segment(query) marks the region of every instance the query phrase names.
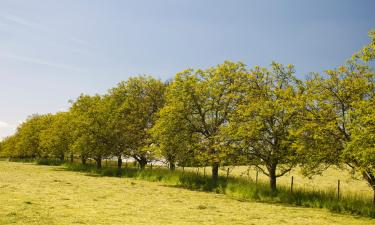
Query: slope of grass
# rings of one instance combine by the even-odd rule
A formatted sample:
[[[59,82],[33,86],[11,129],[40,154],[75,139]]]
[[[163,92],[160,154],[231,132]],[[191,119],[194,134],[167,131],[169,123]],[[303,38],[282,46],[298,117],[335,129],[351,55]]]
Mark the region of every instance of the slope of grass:
[[[39,166],[26,163],[15,163],[0,161],[0,224],[142,224],[324,224],[375,224],[374,219],[338,214],[332,214],[325,210],[297,207],[291,207],[283,205],[236,201],[224,195],[192,191],[173,187],[161,182],[149,182],[132,178],[102,177],[92,173],[78,173],[67,171],[62,167]]]

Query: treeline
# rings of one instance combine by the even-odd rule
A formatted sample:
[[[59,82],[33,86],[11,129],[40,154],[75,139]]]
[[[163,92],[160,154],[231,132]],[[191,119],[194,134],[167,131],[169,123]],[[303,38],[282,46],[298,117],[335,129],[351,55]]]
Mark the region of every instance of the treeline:
[[[72,102],[69,111],[43,115],[32,115],[17,128],[17,132],[0,142],[0,156],[12,158],[51,158],[63,160],[79,158],[84,165],[89,158],[95,160],[97,167],[101,167],[102,159],[116,157],[120,169],[123,157],[133,157],[142,169],[152,160],[161,159],[167,162],[172,171],[177,166],[212,166],[212,181],[217,180],[219,167],[225,165],[253,165],[270,178],[270,189],[276,191],[276,179],[297,166],[301,166],[306,175],[318,173],[332,165],[348,166],[355,172],[361,174],[375,192],[375,74],[370,65],[375,60],[375,31],[370,32],[371,42],[339,68],[327,71],[322,75],[315,72],[302,81],[296,77],[293,65],[286,66],[273,62],[269,68],[257,67],[249,68],[243,63],[227,62],[205,70],[186,70],[179,73],[171,81],[165,82],[146,76],[134,77],[120,83],[103,95],[82,95]]]

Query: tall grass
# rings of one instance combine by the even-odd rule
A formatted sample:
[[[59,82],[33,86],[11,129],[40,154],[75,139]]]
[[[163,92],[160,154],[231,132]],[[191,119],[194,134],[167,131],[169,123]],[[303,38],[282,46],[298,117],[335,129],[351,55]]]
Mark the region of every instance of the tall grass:
[[[235,177],[219,177],[218,182],[213,182],[211,178],[200,174],[189,171],[171,171],[165,168],[154,167],[153,169],[149,168],[142,170],[132,167],[122,168],[121,171],[113,167],[104,167],[100,169],[96,169],[94,165],[87,165],[64,163],[64,168],[71,171],[78,171],[87,173],[98,176],[108,176],[125,177],[138,179],[155,182],[156,181],[182,188],[194,190],[219,193],[224,194],[241,201],[253,201],[269,203],[279,203],[304,207],[321,208],[325,208],[333,212],[342,213],[346,213],[375,218],[375,206],[371,200],[360,195],[350,194],[346,194],[338,199],[337,194],[334,189],[328,190],[310,190],[299,188],[294,189],[292,193],[288,187],[279,185],[276,193],[271,192],[268,184],[263,182],[256,183],[247,179]]]

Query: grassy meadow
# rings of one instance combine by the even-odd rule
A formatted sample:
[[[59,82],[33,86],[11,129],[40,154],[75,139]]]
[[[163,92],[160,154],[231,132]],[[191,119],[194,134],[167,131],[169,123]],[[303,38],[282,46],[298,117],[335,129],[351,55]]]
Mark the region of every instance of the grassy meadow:
[[[352,176],[349,170],[338,169],[333,167],[329,168],[320,175],[316,175],[310,178],[308,178],[302,175],[300,168],[297,168],[277,179],[277,185],[280,186],[290,187],[291,183],[291,178],[293,175],[293,187],[298,189],[299,188],[313,191],[316,190],[328,190],[337,191],[338,180],[340,180],[340,194],[345,195],[357,195],[371,200],[374,194],[370,186],[360,177]],[[233,167],[223,167],[218,171],[221,176],[227,176],[227,169],[229,168],[229,176],[234,177],[240,177],[254,181],[256,180],[256,171],[254,167],[240,166]],[[207,177],[211,175],[211,168],[207,166],[205,172],[203,168],[186,168],[184,169],[202,174],[206,173]],[[260,172],[258,172],[258,181],[266,183],[269,181],[268,177]]]
[[[101,176],[91,173],[81,173],[70,171],[64,166],[41,166],[29,163],[19,163],[0,161],[0,224],[142,224],[362,224],[375,224],[375,220],[370,218],[342,214],[332,213],[325,209],[320,209],[297,207],[279,204],[272,204],[249,201],[239,201],[226,195],[195,191],[179,188],[166,182],[153,182],[132,178],[124,178]]]

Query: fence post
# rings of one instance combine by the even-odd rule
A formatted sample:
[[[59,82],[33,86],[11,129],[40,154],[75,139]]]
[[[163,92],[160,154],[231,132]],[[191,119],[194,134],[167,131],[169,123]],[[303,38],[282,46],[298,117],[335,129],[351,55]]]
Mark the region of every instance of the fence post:
[[[258,183],[258,169],[256,172],[256,186]]]
[[[229,168],[228,166],[227,171],[226,179],[228,179],[229,175]]]
[[[292,175],[291,180],[291,193],[293,193],[293,189],[294,177]]]
[[[152,162],[150,163],[151,169],[152,171],[153,166]]]
[[[204,177],[206,177],[206,165],[204,168]]]
[[[338,180],[337,194],[337,198],[339,201],[340,197],[340,180]]]

